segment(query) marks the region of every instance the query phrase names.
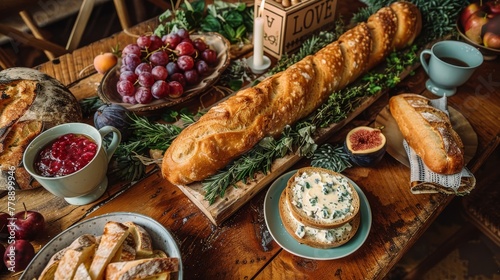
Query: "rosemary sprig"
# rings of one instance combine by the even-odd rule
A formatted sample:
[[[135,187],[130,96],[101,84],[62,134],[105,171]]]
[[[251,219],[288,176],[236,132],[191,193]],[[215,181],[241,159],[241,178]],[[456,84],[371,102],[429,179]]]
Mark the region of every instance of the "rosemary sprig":
[[[129,181],[134,181],[141,178],[145,175],[145,167],[143,159],[144,155],[151,149],[166,150],[177,136],[183,128],[170,124],[164,124],[152,122],[145,117],[138,116],[134,114],[129,114],[131,124],[130,129],[133,133],[127,141],[120,143],[113,156],[113,160],[111,164],[109,173],[121,179]]]
[[[267,137],[260,141],[258,145],[241,157],[236,160],[221,171],[202,182],[203,188],[206,192],[205,197],[211,205],[215,201],[217,197],[223,197],[228,186],[232,186],[237,187],[236,182],[240,181],[247,182],[248,178],[253,178],[256,173],[260,171],[264,172],[266,174],[270,171],[270,167],[274,159],[285,156],[287,152],[291,151],[291,139],[285,136],[277,140],[271,137]],[[289,131],[289,127],[285,130]]]
[[[135,150],[133,151],[139,152],[145,149],[155,149],[166,150],[170,146],[171,142],[175,139],[182,129],[176,125],[151,122],[145,117],[143,117],[132,114],[131,116],[130,114],[131,124],[130,130],[134,131],[130,141],[122,146],[135,145]]]

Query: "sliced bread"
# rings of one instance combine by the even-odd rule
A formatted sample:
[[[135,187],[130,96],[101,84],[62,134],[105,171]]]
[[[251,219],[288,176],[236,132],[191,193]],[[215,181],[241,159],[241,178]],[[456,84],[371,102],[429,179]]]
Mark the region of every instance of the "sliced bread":
[[[95,251],[96,241],[95,236],[88,234],[84,234],[79,237],[65,250],[64,254],[60,260],[55,273],[54,279],[73,279],[79,265],[87,263],[93,256]]]
[[[121,262],[117,262],[109,264],[106,269],[106,280],[123,280],[144,279],[148,277],[157,276],[164,275],[162,274],[178,271],[179,267],[179,259],[166,257],[167,258],[154,258],[142,259],[133,261]]]
[[[106,267],[110,262],[113,258],[116,253],[121,247],[129,233],[128,227],[118,222],[110,221],[105,224],[103,234],[93,260],[90,266],[89,271],[90,276],[94,279],[98,280],[103,279],[104,274]]]

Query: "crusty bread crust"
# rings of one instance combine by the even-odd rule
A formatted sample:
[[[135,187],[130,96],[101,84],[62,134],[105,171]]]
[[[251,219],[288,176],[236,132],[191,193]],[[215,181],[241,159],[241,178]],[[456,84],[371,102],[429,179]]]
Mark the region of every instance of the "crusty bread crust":
[[[83,263],[84,264],[91,259],[95,251],[96,244],[96,240],[94,236],[89,234],[84,234],[75,240],[68,248],[64,253],[60,260],[54,275],[54,279],[72,279],[77,270],[78,266]]]
[[[12,125],[16,123],[30,107],[34,101],[37,95],[39,89],[37,81],[25,80],[19,80],[3,84],[0,82],[0,153],[3,149],[3,140],[8,133]]]
[[[389,104],[391,114],[395,119],[404,138],[429,169],[438,174],[453,174],[461,172],[465,164],[464,157],[464,146],[459,136],[453,129],[450,121],[447,115],[443,112],[433,107],[429,104],[430,100],[425,97],[415,94],[401,94],[391,98]]]
[[[383,20],[369,19],[370,24],[360,23],[340,36],[338,40],[326,46],[315,54],[306,57],[282,72],[272,75],[253,87],[244,89],[212,108],[196,122],[185,129],[178,135],[164,154],[161,170],[164,177],[173,184],[187,184],[205,179],[224,167],[230,162],[252,148],[265,136],[275,136],[281,133],[286,125],[290,125],[309,114],[327,100],[334,91],[341,89],[384,59],[391,50],[405,48],[419,34],[420,18],[418,9],[414,4],[406,3],[389,6],[398,18],[395,32],[392,28],[382,29],[394,24],[394,15],[383,9],[371,17],[388,18]]]
[[[164,258],[155,258],[143,259],[125,262],[117,262],[109,264],[106,269],[106,275],[105,279],[110,280],[125,280],[144,279],[148,277],[156,276],[161,275],[166,273],[177,272],[179,269],[179,258],[172,258],[166,257]]]
[[[367,21],[367,25],[371,32],[373,38],[372,43],[372,54],[368,63],[368,68],[372,68],[392,52],[394,48],[392,44],[395,34],[398,29],[398,19],[396,14],[392,8],[388,7],[382,7],[377,13],[370,17]]]
[[[297,242],[316,248],[326,249],[338,247],[346,243],[353,238],[358,230],[360,225],[361,217],[360,212],[349,222],[352,228],[347,235],[343,236],[340,240],[336,240],[332,242],[323,241],[316,236],[307,234],[301,239],[295,232],[299,224],[297,220],[293,217],[289,208],[289,203],[287,203],[286,193],[284,190],[280,196],[279,205],[279,211],[280,215],[283,225],[286,230]]]
[[[360,201],[359,196],[355,189],[349,182],[346,177],[334,171],[321,168],[311,167],[305,167],[298,170],[288,181],[285,190],[287,197],[287,199],[291,213],[297,220],[306,225],[312,227],[326,229],[340,226],[354,219],[358,214],[360,207]],[[350,213],[341,219],[337,219],[329,220],[331,219],[312,218],[303,208],[299,208],[291,201],[299,201],[294,192],[293,189],[296,184],[295,179],[305,174],[317,173],[322,174],[329,174],[335,176],[340,176],[346,179],[347,183],[347,187],[350,191],[352,198],[351,206],[354,208]],[[301,201],[301,205],[307,202]],[[318,185],[314,186],[318,188]]]
[[[396,13],[398,21],[398,26],[395,37],[393,41],[392,45],[394,49],[400,49],[405,47],[411,45],[417,36],[420,32],[422,28],[422,21],[421,14],[418,8],[413,4],[409,2],[403,1],[399,1],[391,4],[389,7]]]
[[[102,237],[100,241],[89,269],[89,273],[92,278],[98,280],[103,278],[105,271],[106,267],[114,256],[116,252],[122,245],[129,233],[128,227],[121,223],[112,221],[109,221],[105,224]]]

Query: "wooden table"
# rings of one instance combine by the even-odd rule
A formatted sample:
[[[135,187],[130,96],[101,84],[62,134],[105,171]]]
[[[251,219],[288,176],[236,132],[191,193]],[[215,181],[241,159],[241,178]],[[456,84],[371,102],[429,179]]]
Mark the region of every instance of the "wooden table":
[[[164,180],[159,172],[155,172],[134,185],[118,184],[110,186],[107,192],[98,202],[83,206],[68,205],[63,199],[55,197],[42,188],[15,193],[18,207],[24,203],[31,209],[41,212],[47,219],[47,228],[35,243],[37,250],[56,235],[73,224],[86,218],[117,211],[128,211],[140,213],[151,217],[163,224],[175,237],[181,250],[185,279],[292,279],[296,278],[335,279],[381,279],[415,242],[454,197],[440,194],[411,194],[409,186],[410,170],[387,154],[379,164],[373,168],[353,167],[343,173],[356,182],[366,195],[373,214],[373,220],[368,238],[361,248],[349,256],[340,259],[324,261],[312,260],[295,256],[282,249],[270,236],[264,220],[263,204],[267,187],[258,193],[246,204],[220,226],[215,226],[177,187]],[[457,94],[449,98],[449,104],[462,113],[478,135],[478,150],[468,166],[472,172],[477,172],[499,144],[500,122],[500,100],[499,59],[484,62],[467,83],[459,88]],[[121,46],[136,39],[121,33],[59,58],[56,62],[50,62],[40,65],[38,69],[58,79],[69,87],[78,98],[95,95],[102,75],[94,74],[79,76],[79,72],[91,63],[95,55],[108,50],[119,42]],[[403,80],[397,88],[387,93],[330,139],[330,143],[341,143],[349,129],[356,126],[372,124],[380,110],[386,105],[389,95],[402,92],[421,93],[426,96],[433,97],[425,88],[424,83],[427,77],[420,67],[414,75]],[[137,34],[149,28],[147,23],[130,30]],[[7,209],[7,198],[4,194],[0,203],[0,212]],[[309,165],[305,158],[293,166],[290,170]],[[338,10],[347,13],[349,7],[340,0]]]

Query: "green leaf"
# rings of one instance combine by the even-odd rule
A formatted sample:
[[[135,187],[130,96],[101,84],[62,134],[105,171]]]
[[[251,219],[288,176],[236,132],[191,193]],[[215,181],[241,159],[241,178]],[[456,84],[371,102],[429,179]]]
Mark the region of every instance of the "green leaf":
[[[193,11],[197,13],[202,14],[204,12],[205,8],[205,1],[194,1],[190,3],[192,4],[191,5],[192,11]],[[188,2],[187,0],[186,2]]]
[[[240,3],[236,6],[236,10],[240,12],[246,11],[244,10],[247,8],[246,4],[242,3]]]
[[[243,17],[239,12],[230,10],[226,12],[222,15],[226,23],[227,23],[233,28],[238,28],[242,23],[243,25]]]
[[[173,14],[171,10],[166,10],[166,11],[162,13],[159,17],[159,21],[165,21],[169,19]]]
[[[201,24],[201,27],[203,31],[212,32],[218,32],[222,27],[220,23],[216,18],[211,15],[207,15]]]
[[[225,33],[230,37],[226,38],[231,41],[235,38],[236,33],[234,29],[228,24],[223,24],[223,29]]]
[[[243,81],[241,80],[232,80],[230,81],[229,82],[229,86],[231,90],[236,91],[240,89],[243,85]]]
[[[187,11],[192,11],[190,12],[194,11],[194,10],[191,4],[188,0],[184,0],[184,1],[181,5],[182,8]]]
[[[246,33],[246,29],[245,25],[240,25],[236,30],[235,38],[239,40],[239,39],[243,38]]]

